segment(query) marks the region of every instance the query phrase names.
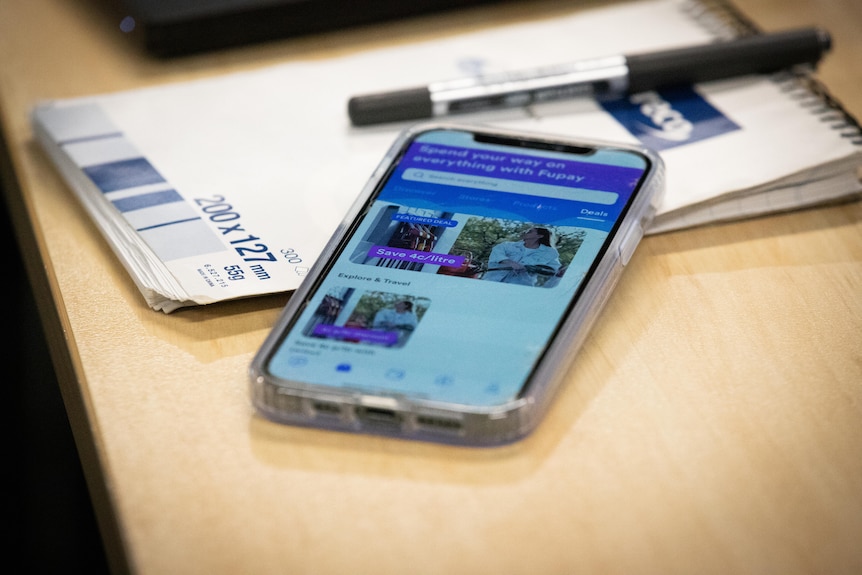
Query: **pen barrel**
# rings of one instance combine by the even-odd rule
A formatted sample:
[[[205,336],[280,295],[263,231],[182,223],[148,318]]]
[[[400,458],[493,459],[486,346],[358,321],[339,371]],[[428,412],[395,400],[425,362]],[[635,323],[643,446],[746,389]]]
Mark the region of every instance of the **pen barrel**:
[[[352,97],[348,102],[348,114],[352,123],[356,125],[364,125],[432,117],[432,103],[429,88],[423,87],[385,93],[361,95]]]
[[[626,57],[629,74],[628,93],[634,93],[674,85],[689,84],[749,74],[769,73],[801,64],[816,65],[824,53],[831,48],[831,38],[827,32],[818,28],[804,28],[771,34],[759,34],[728,41],[721,41],[694,47],[670,50]]]

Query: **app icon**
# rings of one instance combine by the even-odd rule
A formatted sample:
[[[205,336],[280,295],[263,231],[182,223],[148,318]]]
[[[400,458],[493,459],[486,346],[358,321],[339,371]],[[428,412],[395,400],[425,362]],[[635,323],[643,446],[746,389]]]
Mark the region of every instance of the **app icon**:
[[[439,375],[435,378],[434,383],[440,386],[448,386],[454,384],[454,377],[445,373],[444,375]]]

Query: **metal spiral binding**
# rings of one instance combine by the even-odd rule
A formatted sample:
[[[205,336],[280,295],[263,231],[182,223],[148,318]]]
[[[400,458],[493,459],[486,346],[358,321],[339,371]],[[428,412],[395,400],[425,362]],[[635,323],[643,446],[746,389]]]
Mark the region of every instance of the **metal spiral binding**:
[[[862,147],[862,126],[857,118],[850,114],[837,99],[833,97],[824,84],[814,77],[811,70],[803,67],[792,70],[776,73],[771,78],[780,86],[782,91],[788,94],[813,114],[817,115],[843,138],[848,138],[853,145]],[[681,10],[718,39],[728,39],[762,33],[761,29],[728,0],[687,0],[681,4]]]

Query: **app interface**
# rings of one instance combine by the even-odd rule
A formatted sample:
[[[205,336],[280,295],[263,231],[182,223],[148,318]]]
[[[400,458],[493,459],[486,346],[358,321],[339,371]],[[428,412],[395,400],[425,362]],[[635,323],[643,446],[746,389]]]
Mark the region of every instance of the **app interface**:
[[[276,377],[297,382],[333,386],[372,394],[417,397],[476,406],[500,405],[517,397],[646,171],[648,159],[634,152],[601,148],[585,153],[570,153],[478,141],[468,131],[434,130],[417,136],[377,194],[327,274],[271,358],[267,368]]]

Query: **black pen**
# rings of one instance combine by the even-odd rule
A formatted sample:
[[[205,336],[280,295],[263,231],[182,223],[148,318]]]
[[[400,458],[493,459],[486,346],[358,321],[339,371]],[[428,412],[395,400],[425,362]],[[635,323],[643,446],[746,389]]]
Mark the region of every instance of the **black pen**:
[[[680,84],[689,84],[750,74],[769,73],[801,64],[815,65],[831,47],[831,36],[821,28],[809,27],[770,34],[756,34],[735,39],[645,54],[611,56],[516,72],[487,75],[433,83],[423,87],[351,97],[348,104],[348,114],[353,125],[366,125],[434,117],[458,113],[528,105],[533,103],[588,95],[609,96],[635,93]]]

